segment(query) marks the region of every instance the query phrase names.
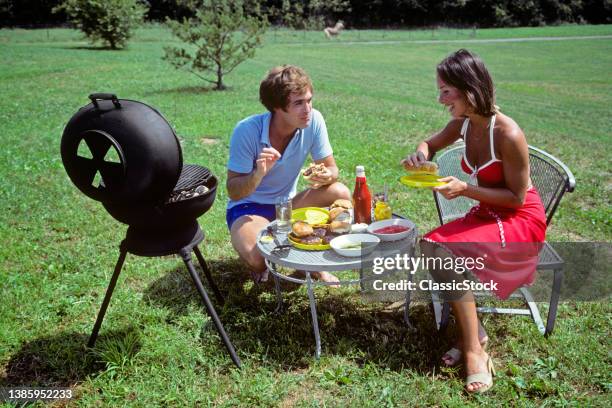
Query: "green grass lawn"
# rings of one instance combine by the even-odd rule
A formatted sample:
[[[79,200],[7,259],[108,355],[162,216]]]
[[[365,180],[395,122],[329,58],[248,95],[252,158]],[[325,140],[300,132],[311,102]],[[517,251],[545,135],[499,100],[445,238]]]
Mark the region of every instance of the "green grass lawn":
[[[64,126],[92,92],[113,92],[122,98],[141,100],[159,109],[180,134],[185,162],[208,166],[224,185],[229,136],[238,119],[264,110],[257,100],[259,82],[269,67],[286,62],[301,65],[312,75],[315,88],[315,107],[324,114],[343,181],[353,188],[354,165],[365,164],[371,184],[389,183],[393,208],[417,222],[422,233],[437,225],[432,193],[405,189],[395,181],[403,173],[396,163],[421,140],[445,124],[449,116],[436,101],[435,64],[462,45],[480,54],[493,73],[501,109],[521,124],[529,143],[549,151],[570,166],[577,179],[577,191],[565,197],[547,234],[552,241],[611,241],[611,150],[612,40],[606,39],[551,41],[422,44],[410,41],[431,39],[432,31],[348,31],[336,41],[323,45],[319,33],[269,32],[263,49],[226,78],[231,90],[215,93],[193,75],[175,70],[161,59],[164,44],[173,39],[162,28],[141,29],[125,51],[93,49],[73,30],[0,30],[0,116],[3,131],[0,155],[0,285],[0,386],[70,386],[75,391],[77,405],[192,406],[196,405],[289,406],[544,405],[609,406],[612,385],[610,328],[611,308],[607,302],[562,303],[554,336],[544,340],[527,318],[499,316],[483,318],[491,339],[489,350],[499,369],[494,388],[482,397],[464,394],[461,370],[441,368],[438,359],[450,344],[447,338],[436,334],[427,302],[414,303],[410,313],[418,331],[410,332],[402,325],[402,313],[381,303],[364,303],[355,288],[317,290],[324,357],[315,361],[307,298],[303,289],[286,292],[287,313],[275,316],[273,286],[254,287],[232,250],[225,222],[226,190],[220,187],[214,207],[199,220],[207,235],[203,251],[228,301],[217,310],[243,362],[243,370],[235,370],[201,305],[179,258],[140,258],[128,256],[94,352],[84,348],[127,228],[112,219],[100,204],[83,196],[71,183],[62,166],[58,148]],[[525,37],[612,35],[612,26],[566,26],[546,28],[489,30],[437,30],[433,39],[450,40]],[[398,40],[391,44],[367,43],[382,40]]]

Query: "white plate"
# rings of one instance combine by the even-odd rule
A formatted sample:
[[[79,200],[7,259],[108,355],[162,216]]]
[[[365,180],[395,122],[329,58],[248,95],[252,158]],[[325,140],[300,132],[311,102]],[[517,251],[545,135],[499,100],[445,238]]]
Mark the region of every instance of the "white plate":
[[[350,257],[357,257],[371,253],[381,240],[372,234],[349,234],[347,235],[342,235],[331,240],[330,243],[331,248],[340,255]],[[345,246],[351,244],[361,245],[360,247],[352,248],[345,248]]]
[[[403,239],[407,237],[416,226],[410,221],[406,219],[394,218],[396,219],[391,219],[378,221],[373,223],[368,226],[367,231],[371,234],[375,235],[382,241],[394,241]],[[382,234],[374,232],[379,229],[393,225],[397,225],[409,228],[407,230],[402,232],[391,234]]]

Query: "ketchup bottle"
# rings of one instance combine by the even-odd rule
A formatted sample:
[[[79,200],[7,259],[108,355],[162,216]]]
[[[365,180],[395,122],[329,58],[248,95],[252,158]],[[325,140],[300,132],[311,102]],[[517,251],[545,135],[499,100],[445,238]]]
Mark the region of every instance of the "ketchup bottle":
[[[356,166],[356,182],[353,195],[354,215],[354,223],[362,223],[371,224],[371,209],[372,201],[371,194],[367,186],[364,166]]]

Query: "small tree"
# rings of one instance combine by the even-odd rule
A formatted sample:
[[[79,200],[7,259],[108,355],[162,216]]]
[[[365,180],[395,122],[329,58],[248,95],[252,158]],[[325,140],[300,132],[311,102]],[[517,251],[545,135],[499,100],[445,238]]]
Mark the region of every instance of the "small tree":
[[[84,33],[87,38],[93,43],[99,40],[112,49],[123,48],[128,40],[132,35],[132,30],[142,23],[144,15],[148,9],[140,0],[66,0],[59,6],[53,9],[55,13],[64,10],[73,24]]]
[[[267,19],[262,17],[257,6],[250,9],[251,16],[245,12],[246,5],[243,0],[203,0],[196,5],[193,1],[188,3],[195,13],[195,18],[180,21],[166,20],[173,34],[187,45],[183,47],[164,47],[165,53],[163,59],[169,62],[177,69],[185,68],[203,80],[215,84],[214,89],[219,90],[227,89],[222,79],[241,63],[255,55],[255,48],[261,44],[268,25]],[[208,79],[205,74],[213,74],[217,79]]]

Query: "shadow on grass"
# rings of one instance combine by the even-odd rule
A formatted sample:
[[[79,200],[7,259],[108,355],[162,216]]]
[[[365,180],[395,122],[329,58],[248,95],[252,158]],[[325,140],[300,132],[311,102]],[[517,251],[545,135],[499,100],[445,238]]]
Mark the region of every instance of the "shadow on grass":
[[[386,303],[367,303],[363,301],[357,289],[316,288],[315,293],[322,344],[323,356],[339,355],[353,360],[358,364],[373,363],[389,369],[398,371],[408,367],[418,372],[431,373],[431,366],[438,366],[440,357],[449,346],[447,338],[438,335],[434,327],[432,314],[427,304],[413,304],[410,310],[411,321],[417,330],[409,330],[403,320],[403,308],[390,309]],[[225,297],[225,305],[215,304],[216,310],[239,355],[246,355],[287,369],[308,367],[312,364],[315,346],[309,303],[305,288],[291,284],[283,285],[284,313],[275,314],[276,302],[273,279],[259,286],[253,284],[239,261],[212,261],[209,265],[214,278]],[[185,268],[177,268],[154,282],[146,289],[144,298],[147,303],[169,309],[176,319],[188,313],[190,308],[199,306],[206,312]],[[214,327],[208,319],[202,332],[203,336],[216,335]],[[205,276],[200,275],[206,287]]]
[[[144,93],[145,96],[157,95],[188,94],[192,94],[196,95],[205,93],[218,92],[218,90],[214,89],[212,84],[208,86],[187,86],[175,88],[161,89],[156,90]]]
[[[21,348],[10,359],[4,367],[4,371],[0,379],[0,387],[14,386],[33,387],[70,387],[91,375],[104,371],[107,365],[113,363],[111,355],[117,344],[130,343],[132,338],[136,338],[133,327],[116,331],[107,331],[99,337],[94,350],[85,347],[90,334],[72,333],[62,333],[52,336],[42,337],[23,344]],[[132,344],[132,349],[129,354],[135,354],[139,348],[139,344]]]

